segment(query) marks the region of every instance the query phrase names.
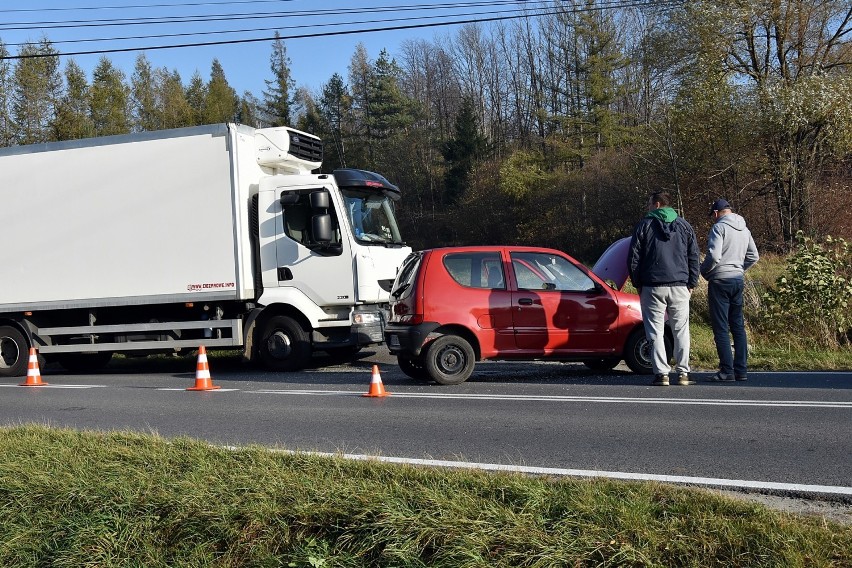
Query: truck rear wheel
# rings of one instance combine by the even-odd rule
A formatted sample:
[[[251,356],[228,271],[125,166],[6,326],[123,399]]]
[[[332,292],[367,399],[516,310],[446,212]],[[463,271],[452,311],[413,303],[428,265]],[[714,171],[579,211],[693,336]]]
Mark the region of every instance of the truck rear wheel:
[[[23,376],[26,372],[28,363],[28,344],[25,337],[17,328],[10,326],[0,326],[0,376],[7,377]]]
[[[293,371],[301,369],[309,362],[312,351],[311,345],[307,333],[296,320],[288,316],[274,316],[265,324],[258,346],[260,358],[267,369],[277,371]]]

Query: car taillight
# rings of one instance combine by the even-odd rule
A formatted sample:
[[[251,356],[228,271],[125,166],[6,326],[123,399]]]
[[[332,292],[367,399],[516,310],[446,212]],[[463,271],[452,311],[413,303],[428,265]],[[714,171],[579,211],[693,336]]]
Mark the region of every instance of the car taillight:
[[[423,323],[423,318],[422,314],[410,314],[403,316],[399,317],[399,322],[413,325]]]

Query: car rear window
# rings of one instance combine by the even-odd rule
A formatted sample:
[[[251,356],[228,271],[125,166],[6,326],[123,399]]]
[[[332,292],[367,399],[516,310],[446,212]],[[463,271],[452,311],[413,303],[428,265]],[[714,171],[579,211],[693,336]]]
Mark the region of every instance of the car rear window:
[[[392,287],[391,292],[391,296],[397,300],[407,297],[412,293],[414,286],[413,286],[422,258],[422,254],[416,252],[409,255],[403,262]]]
[[[479,252],[477,253],[454,253],[448,254],[443,258],[443,263],[450,276],[459,284],[466,287],[493,289],[505,289],[505,280],[500,252]]]

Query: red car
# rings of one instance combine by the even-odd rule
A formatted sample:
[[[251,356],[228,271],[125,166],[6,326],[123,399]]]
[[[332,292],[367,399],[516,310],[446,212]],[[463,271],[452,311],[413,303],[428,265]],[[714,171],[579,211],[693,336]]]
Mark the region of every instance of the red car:
[[[629,239],[624,239],[611,246],[592,271],[561,251],[537,247],[503,246],[441,248],[414,252],[402,264],[391,291],[391,318],[385,330],[386,343],[405,373],[416,379],[430,379],[445,385],[462,383],[470,377],[477,360],[489,359],[581,361],[593,370],[610,370],[623,359],[633,372],[651,374],[650,346],[644,333],[638,295],[619,291],[627,279],[626,254]]]

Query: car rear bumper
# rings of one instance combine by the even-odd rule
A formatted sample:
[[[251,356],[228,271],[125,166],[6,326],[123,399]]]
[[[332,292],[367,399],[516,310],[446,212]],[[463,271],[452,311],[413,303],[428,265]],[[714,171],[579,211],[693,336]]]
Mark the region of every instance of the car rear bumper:
[[[389,324],[385,327],[384,336],[386,345],[391,353],[396,355],[401,354],[407,354],[415,356],[419,356],[428,335],[441,325],[436,322],[423,322],[425,323],[415,325]]]

